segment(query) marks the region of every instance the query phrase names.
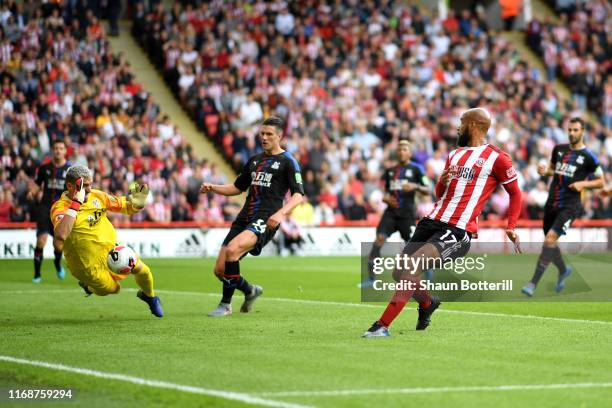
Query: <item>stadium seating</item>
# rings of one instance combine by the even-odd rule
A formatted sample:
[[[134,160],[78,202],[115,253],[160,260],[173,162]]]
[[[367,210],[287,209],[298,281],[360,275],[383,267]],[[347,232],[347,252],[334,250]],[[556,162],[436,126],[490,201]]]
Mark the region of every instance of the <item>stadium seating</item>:
[[[134,180],[148,183],[152,191],[151,204],[147,210],[132,217],[136,221],[152,221],[221,220],[232,217],[232,207],[224,214],[225,200],[218,197],[211,201],[198,195],[198,190],[202,181],[223,182],[223,177],[213,164],[195,158],[189,145],[142,86],[135,81],[129,65],[124,56],[112,54],[104,27],[90,11],[81,13],[78,9],[61,9],[49,7],[27,13],[26,11],[3,14],[0,64],[2,91],[0,98],[0,141],[2,147],[0,222],[31,220],[29,211],[33,203],[27,199],[27,192],[39,164],[47,158],[52,139],[61,138],[68,142],[70,162],[87,165],[93,169],[95,186],[122,195],[126,193],[128,183]],[[118,215],[113,218],[121,222],[122,216]]]
[[[488,27],[482,16],[466,13],[443,20],[428,11],[393,3],[376,10],[368,1],[355,8],[336,9],[324,1],[302,9],[293,4],[283,10],[280,3],[256,3],[243,8],[224,2],[206,2],[197,8],[177,2],[168,10],[161,3],[148,10],[142,2],[134,6],[133,32],[205,134],[214,141],[237,168],[260,148],[255,137],[256,121],[274,113],[287,119],[286,147],[302,164],[305,188],[316,213],[333,209],[335,221],[349,218],[349,208],[363,199],[370,220],[384,208],[379,183],[381,168],[393,162],[393,142],[404,136],[413,141],[414,159],[424,166],[430,179],[435,180],[453,143],[459,113],[469,106],[484,105],[495,115],[490,141],[511,153],[520,171],[521,188],[529,194],[523,218],[541,216],[541,186],[535,170],[538,161],[548,158],[554,143],[565,141],[564,123],[571,115],[583,115],[578,102],[563,99],[543,74],[521,59],[510,43]],[[237,208],[222,197],[200,196],[196,191],[202,181],[224,182],[215,166],[194,156],[190,147],[141,84],[136,83],[125,56],[112,54],[104,27],[93,13],[76,8],[56,9],[52,3],[40,9],[18,8],[11,3],[1,16],[0,61],[0,141],[2,148],[0,220],[27,221],[32,203],[25,197],[36,168],[48,153],[51,139],[67,139],[72,163],[87,164],[95,170],[95,184],[106,190],[123,194],[133,178],[152,185],[151,208],[131,218],[135,221],[215,221],[232,219]],[[599,154],[605,171],[610,171],[612,84],[605,75],[603,123],[592,123],[587,145]],[[590,193],[585,216],[592,218],[610,218],[610,201]],[[505,192],[499,191],[483,213],[485,219],[502,219],[506,210]],[[423,216],[432,205],[432,196],[421,201],[417,211]],[[319,208],[323,199],[333,205]]]
[[[305,187],[314,206],[325,187],[341,198],[346,184],[362,184],[369,212],[381,212],[381,194],[377,184],[381,169],[393,159],[392,142],[403,136],[413,141],[415,159],[425,167],[430,178],[435,179],[443,167],[446,155],[454,144],[456,123],[460,112],[469,106],[485,106],[495,115],[490,141],[511,153],[520,170],[520,185],[529,195],[523,217],[540,217],[543,201],[532,198],[541,188],[536,170],[537,162],[549,159],[553,144],[567,141],[564,128],[569,116],[584,115],[585,106],[559,96],[544,74],[522,59],[510,43],[488,27],[484,17],[467,12],[442,19],[424,9],[389,3],[377,8],[370,2],[360,2],[356,8],[336,8],[323,1],[304,8],[294,4],[258,2],[245,8],[218,1],[196,7],[176,2],[170,10],[159,4],[149,11],[140,3],[134,17],[133,33],[162,72],[184,107],[190,111],[202,130],[219,145],[237,168],[259,149],[255,137],[256,121],[266,114],[276,114],[288,119],[286,148],[300,161],[305,173]],[[612,142],[609,123],[606,128],[595,122],[586,141],[609,170]],[[490,220],[503,217],[508,205],[504,193],[498,191],[483,215]],[[588,193],[593,218],[610,216],[610,201]],[[346,208],[358,199],[352,191],[344,197],[350,204],[334,211],[347,217]],[[421,216],[431,205],[431,198],[418,206]]]

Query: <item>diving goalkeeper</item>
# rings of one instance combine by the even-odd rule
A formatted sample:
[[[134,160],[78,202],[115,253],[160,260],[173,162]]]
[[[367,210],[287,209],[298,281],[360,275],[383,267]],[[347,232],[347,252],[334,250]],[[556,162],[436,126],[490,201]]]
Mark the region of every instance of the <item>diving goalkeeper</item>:
[[[116,244],[116,231],[107,217],[107,211],[116,212],[131,215],[143,209],[149,192],[148,185],[132,184],[127,197],[118,197],[92,188],[92,176],[90,170],[84,166],[77,165],[69,168],[66,174],[66,190],[59,200],[55,202],[51,209],[51,218],[54,228],[54,239],[62,243],[68,268],[73,276],[78,279],[80,285],[88,295],[95,294],[101,296],[118,293],[120,289],[119,281],[126,277],[112,272],[107,265],[107,256]],[[136,295],[149,306],[151,313],[158,317],[163,317],[163,312],[159,298],[154,294],[153,283],[153,276],[149,267],[140,258],[131,272],[141,290]]]

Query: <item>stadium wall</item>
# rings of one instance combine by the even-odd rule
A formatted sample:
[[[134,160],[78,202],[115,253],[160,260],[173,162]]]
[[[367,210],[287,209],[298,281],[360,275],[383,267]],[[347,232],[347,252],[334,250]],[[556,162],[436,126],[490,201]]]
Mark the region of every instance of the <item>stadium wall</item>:
[[[142,225],[132,225],[128,228],[118,228],[118,237],[121,243],[127,244],[145,258],[164,257],[193,257],[216,256],[223,240],[228,231],[226,227],[194,226],[168,229],[168,225],[146,223]],[[302,250],[304,256],[360,256],[362,242],[371,242],[375,235],[374,226],[362,226],[344,225],[331,227],[303,227],[302,232],[305,243]],[[0,259],[32,259],[35,242],[35,232],[33,228],[0,228]],[[608,243],[601,248],[612,249],[609,238],[612,233],[612,221],[581,221],[579,227],[571,228],[562,240],[566,242],[599,243]],[[497,222],[481,227],[478,239],[473,241],[472,247],[473,251],[478,251],[479,244],[495,242],[504,244],[497,246],[499,252],[512,252],[512,246],[507,240],[504,227]],[[524,242],[543,242],[542,227],[527,225],[517,229]],[[270,243],[263,251],[262,256],[277,256],[277,247]],[[53,257],[53,249],[49,239],[44,253],[45,257]],[[388,240],[392,242],[401,242],[399,235],[395,234]],[[145,226],[148,228],[136,228]]]

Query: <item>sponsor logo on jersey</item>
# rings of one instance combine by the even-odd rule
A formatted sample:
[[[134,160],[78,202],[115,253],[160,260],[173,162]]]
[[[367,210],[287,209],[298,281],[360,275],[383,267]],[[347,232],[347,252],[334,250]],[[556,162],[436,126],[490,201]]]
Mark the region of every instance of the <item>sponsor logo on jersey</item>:
[[[47,183],[47,186],[49,189],[62,190],[63,192],[65,184],[65,180],[61,179],[57,179],[53,178],[54,179],[49,179]]]
[[[255,185],[265,187],[269,187],[271,186],[271,182],[273,175],[272,173],[264,172],[259,171],[261,172],[252,172],[251,177],[252,180],[251,185]]]
[[[408,183],[408,180],[404,179],[398,179],[396,180],[391,180],[389,185],[389,189],[392,191],[394,191],[403,190],[403,186]]]
[[[557,162],[555,168],[555,173],[559,175],[562,175],[568,177],[574,177],[574,175],[577,169],[577,166],[567,163],[565,163]]]
[[[475,169],[473,168],[463,166],[451,165],[449,169],[452,176],[457,179],[461,179],[465,180],[469,182],[469,181],[474,180],[473,179],[475,175]]]

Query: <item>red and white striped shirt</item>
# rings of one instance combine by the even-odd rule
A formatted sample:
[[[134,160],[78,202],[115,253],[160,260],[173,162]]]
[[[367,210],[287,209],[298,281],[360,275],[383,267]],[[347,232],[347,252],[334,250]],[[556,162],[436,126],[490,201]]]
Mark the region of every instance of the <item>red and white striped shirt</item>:
[[[517,173],[513,167],[511,157],[494,146],[486,144],[475,147],[462,147],[451,152],[446,161],[445,170],[450,167],[450,179],[441,197],[427,217],[431,219],[443,222],[472,233],[478,233],[477,220],[482,208],[489,197],[495,190],[499,184],[507,184],[517,179]]]

